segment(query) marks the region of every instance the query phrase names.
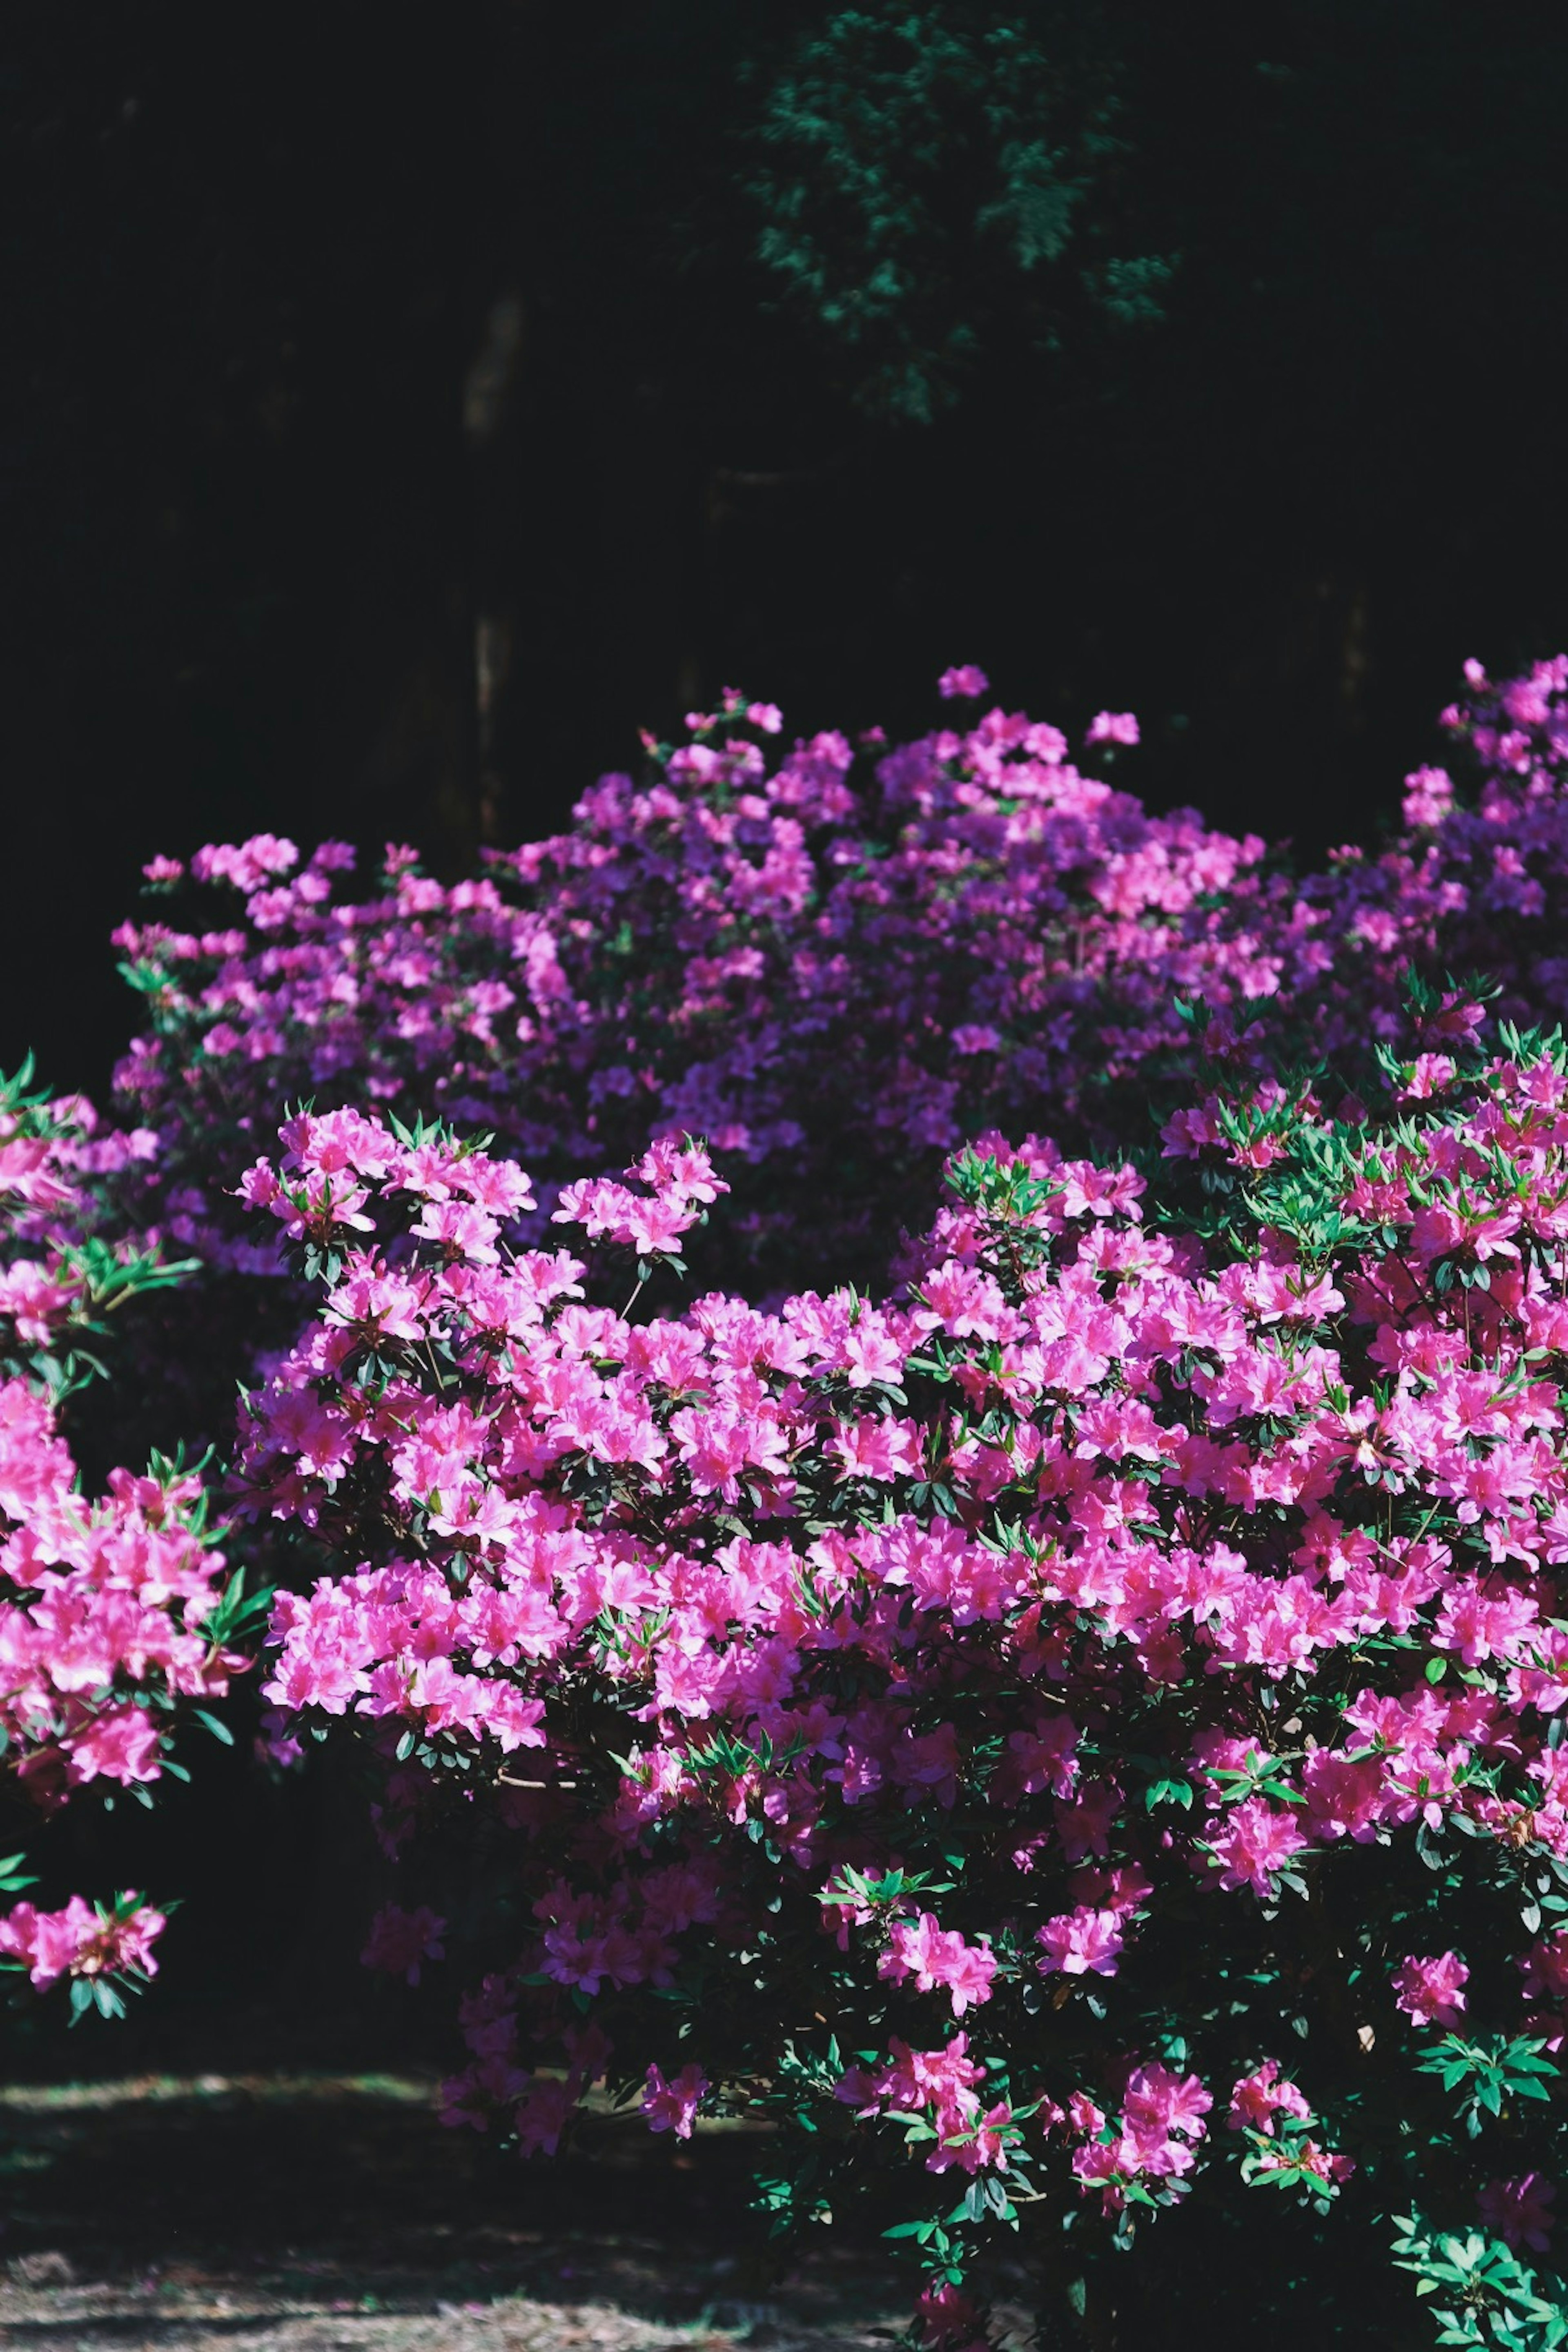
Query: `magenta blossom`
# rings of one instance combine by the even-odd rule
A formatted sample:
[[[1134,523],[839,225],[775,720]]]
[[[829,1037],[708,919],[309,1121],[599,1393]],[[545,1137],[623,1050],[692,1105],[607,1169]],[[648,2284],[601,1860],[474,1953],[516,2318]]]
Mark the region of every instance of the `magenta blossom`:
[[[1550,2209],[1555,2201],[1556,2184],[1533,2171],[1488,2183],[1479,2193],[1479,2208],[1483,2223],[1513,2248],[1527,2247],[1542,2254],[1550,2250],[1553,2222]]]
[[[1396,2003],[1417,2025],[1437,2024],[1450,2027],[1460,2023],[1467,2005],[1464,1989],[1470,1973],[1465,1962],[1452,1950],[1432,1958],[1406,1958],[1395,1973],[1394,1982]]]
[[[1238,2079],[1233,2088],[1227,2118],[1230,2129],[1250,2128],[1272,2137],[1277,2116],[1309,2124],[1313,2119],[1311,2108],[1295,2083],[1281,2078],[1278,2061],[1268,2059],[1250,2074]]]
[[[1101,711],[1094,717],[1087,731],[1086,741],[1090,746],[1104,744],[1136,746],[1140,740],[1139,722],[1134,713]]]
[[[700,2065],[689,2064],[667,2083],[657,2063],[647,2069],[647,2083],[641,2107],[652,2131],[673,2130],[678,2138],[689,2139],[700,2102],[708,2088],[708,2081]]]
[[[26,1967],[34,1988],[44,1991],[62,1979],[107,1979],[125,1971],[149,1978],[158,1970],[153,1948],[167,1925],[165,1916],[130,1892],[108,1913],[75,1895],[58,1912],[41,1912],[28,1902],[17,1903],[0,1921],[0,1956]]]
[[[895,1980],[911,1977],[921,1991],[943,1987],[949,1990],[955,2017],[990,2000],[996,1962],[986,1946],[968,1945],[960,1934],[942,1931],[933,1915],[922,1912],[915,1922],[896,1921],[889,1931],[889,1948],[879,1962],[879,1975]]]
[[[419,1984],[423,1962],[443,1958],[447,1922],[426,1906],[409,1912],[389,1903],[379,1910],[373,1920],[367,1944],[361,1956],[363,1965],[387,1974],[401,1975],[411,1987]]]

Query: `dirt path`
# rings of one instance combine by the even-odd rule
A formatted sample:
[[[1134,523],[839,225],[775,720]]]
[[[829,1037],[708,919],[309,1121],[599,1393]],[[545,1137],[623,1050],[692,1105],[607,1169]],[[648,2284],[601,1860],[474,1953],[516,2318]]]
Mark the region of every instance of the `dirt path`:
[[[608,2118],[595,2127],[596,2147],[554,2165],[522,2166],[435,2123],[426,2081],[405,2076],[175,2077],[0,2091],[0,2176],[5,2194],[0,2242],[0,2342],[67,2352],[725,2352],[737,2343],[793,2352],[882,2352],[907,2314],[907,2280],[874,2248],[824,2244],[780,2279],[754,2268],[744,2197],[750,2165],[731,2137],[714,2133],[680,2149]]]

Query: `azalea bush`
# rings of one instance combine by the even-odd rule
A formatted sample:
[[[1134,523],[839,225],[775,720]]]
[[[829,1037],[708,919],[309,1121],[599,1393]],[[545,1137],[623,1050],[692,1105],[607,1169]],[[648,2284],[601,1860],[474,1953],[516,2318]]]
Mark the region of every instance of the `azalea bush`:
[[[886,1293],[799,1291],[767,1312],[721,1292],[679,1303],[671,1266],[726,1183],[690,1140],[657,1141],[625,1175],[567,1185],[545,1246],[508,1243],[531,1196],[517,1169],[464,1137],[348,1111],[296,1117],[240,1190],[320,1291],[320,1312],[247,1411],[241,1472],[248,1505],[334,1565],[277,1601],[268,1696],[295,1728],[355,1727],[380,1766],[379,1832],[425,1899],[380,1916],[366,1958],[411,1977],[447,1951],[438,1858],[460,1852],[461,1926],[489,1964],[460,2003],[471,2062],[446,2088],[449,2116],[553,2151],[596,2084],[679,2137],[707,2113],[774,2125],[760,2199],[788,2227],[867,2201],[925,2263],[925,2340],[967,2344],[984,2322],[967,2279],[988,2241],[1020,2231],[1048,2311],[1105,2325],[1100,2253],[1183,2231],[1184,2200],[1213,2215],[1281,2198],[1370,2230],[1451,2309],[1450,2342],[1554,2342],[1568,2305],[1550,2252],[1564,2146],[1558,2060],[1568,1994],[1564,1376],[1568,1340],[1568,1051],[1555,1034],[1479,1046],[1479,1004],[1421,1003],[1453,1050],[1384,1061],[1382,1106],[1329,1101],[1305,1078],[1213,1091],[1142,1170],[988,1135],[948,1163],[948,1199]]]
[[[706,2116],[769,2126],[757,2195],[781,2231],[858,2211],[924,2264],[920,2329],[931,2352],[978,2343],[1001,2248],[1026,2260],[1049,2342],[1169,2324],[1182,2279],[1252,2270],[1250,2323],[1298,2276],[1332,2301],[1347,2245],[1374,2246],[1401,2298],[1409,2274],[1451,2343],[1549,2347],[1568,2335],[1552,2231],[1563,2158],[1559,2055],[1568,2017],[1568,1506],[1561,1377],[1568,1348],[1568,658],[1495,687],[1471,664],[1446,768],[1415,770],[1391,840],[1293,875],[1283,851],[1144,808],[1112,782],[1136,756],[1136,721],[1101,712],[1075,753],[1057,729],[992,708],[973,667],[942,679],[953,720],[912,745],[822,734],[781,751],[779,713],[735,694],[584,798],[570,831],[447,887],[396,848],[363,896],[350,850],[259,837],[146,869],[183,920],[128,926],[118,940],[149,1019],[118,1073],[119,1126],[12,1087],[0,1105],[0,1735],[15,1789],[47,1807],[90,1785],[143,1797],[257,1643],[251,1605],[212,1544],[206,1498],[222,1475],[235,1549],[276,1586],[261,1747],[280,1766],[318,1738],[357,1743],[400,1895],[365,1926],[372,1969],[466,1981],[447,2116],[546,2157],[605,2100],[681,2139]],[[101,2007],[150,1958],[161,1914],[132,1897],[0,1918],[0,1957]],[[152,1424],[217,1440],[228,1469],[108,1468]]]
[[[559,1182],[622,1167],[658,1134],[702,1133],[722,1156],[735,1195],[723,1229],[705,1237],[704,1273],[756,1296],[806,1281],[880,1280],[902,1225],[920,1225],[943,1155],[989,1127],[1048,1130],[1068,1148],[1123,1149],[1148,1141],[1151,1099],[1172,1108],[1189,1094],[1193,1056],[1181,1004],[1199,998],[1232,1025],[1238,1055],[1327,1055],[1353,1084],[1376,1040],[1397,1035],[1405,971],[1488,972],[1505,992],[1500,1011],[1526,1022],[1568,1012],[1568,831],[1560,783],[1568,750],[1568,660],[1493,689],[1473,663],[1467,698],[1444,714],[1466,790],[1430,766],[1408,780],[1402,830],[1379,856],[1341,852],[1321,873],[1293,877],[1279,851],[1212,829],[1190,810],[1155,818],[1110,780],[1136,760],[1137,722],[1102,712],[1076,758],[1058,728],[984,706],[984,673],[962,667],[942,680],[955,721],[907,746],[822,732],[777,756],[778,710],[730,694],[678,747],[647,740],[643,776],[607,775],[580,803],[568,833],[489,859],[483,877],[444,887],[397,848],[365,894],[345,845],[328,842],[308,857],[272,835],[149,865],[150,887],[196,919],[127,925],[117,940],[150,1016],[117,1080],[128,1116],[159,1132],[155,1195],[136,1213],[240,1281],[276,1269],[276,1253],[236,1219],[228,1193],[289,1102],[382,1108],[481,1127],[531,1171],[545,1211]]]
[[[881,1268],[903,1220],[921,1216],[941,1156],[967,1132],[1027,1100],[1079,1131],[1102,1092],[1184,1039],[1170,999],[1182,984],[1218,1000],[1249,979],[1262,900],[1286,923],[1289,884],[1259,876],[1264,845],[1209,835],[1194,817],[1149,820],[1136,801],[1071,764],[1059,731],[1001,714],[897,751],[823,733],[769,763],[777,711],[733,698],[719,714],[693,713],[689,743],[647,746],[647,777],[606,776],[579,805],[571,832],[490,861],[485,878],[444,888],[393,851],[377,896],[354,897],[350,853],[330,843],[302,865],[292,844],[268,839],[199,852],[188,877],[159,860],[154,887],[223,884],[244,892],[245,924],[204,932],[132,926],[119,940],[153,1020],[118,1073],[122,1097],[165,1136],[163,1169],[176,1227],[212,1259],[248,1274],[276,1262],[235,1219],[223,1196],[290,1098],[450,1117],[484,1128],[531,1168],[544,1201],[561,1181],[621,1166],[658,1132],[700,1131],[724,1154],[739,1195],[714,1266],[753,1286],[790,1274],[807,1247],[818,1276]]]
[[[172,1752],[177,1723],[194,1713],[227,1736],[199,1702],[222,1698],[245,1655],[238,1645],[254,1611],[214,1545],[203,1478],[178,1461],[155,1460],[146,1475],[111,1469],[102,1496],[87,1496],[61,1420],[85,1382],[105,1371],[110,1317],[131,1302],[168,1286],[189,1270],[146,1244],[104,1238],[93,1180],[147,1155],[153,1137],[101,1134],[88,1105],[32,1091],[27,1072],[0,1082],[0,1781],[20,1812],[48,1815],[79,1792],[146,1801],[163,1774],[185,1772]],[[165,1914],[132,1890],[103,1905],[75,1895],[53,1911],[23,1897],[0,1913],[0,1969],[24,1974],[36,1991],[68,1981],[72,2011],[121,2014],[123,1991],[153,1975]],[[20,1896],[32,1885],[16,1853],[0,1862],[0,1896]]]

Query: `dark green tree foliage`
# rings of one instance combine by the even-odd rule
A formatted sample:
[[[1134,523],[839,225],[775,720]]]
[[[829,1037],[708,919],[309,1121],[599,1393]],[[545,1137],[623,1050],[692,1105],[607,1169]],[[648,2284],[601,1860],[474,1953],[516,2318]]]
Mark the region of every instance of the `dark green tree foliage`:
[[[1049,354],[1086,304],[1124,323],[1159,320],[1171,257],[1113,252],[1119,175],[1126,159],[1120,60],[1096,12],[1042,6],[1010,13],[953,0],[876,0],[837,11],[804,37],[782,70],[763,85],[754,137],[767,152],[748,190],[764,212],[757,255],[783,283],[793,308],[826,332],[858,404],[874,415],[924,423],[957,399],[989,324],[1006,319],[1015,340]]]

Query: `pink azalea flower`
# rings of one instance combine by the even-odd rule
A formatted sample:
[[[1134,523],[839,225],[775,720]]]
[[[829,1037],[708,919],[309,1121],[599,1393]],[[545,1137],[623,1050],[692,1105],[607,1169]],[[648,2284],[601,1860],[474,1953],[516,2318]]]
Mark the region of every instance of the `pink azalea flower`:
[[[1238,2079],[1233,2087],[1227,2117],[1230,2129],[1252,2128],[1272,2137],[1275,2116],[1282,2114],[1305,2123],[1312,2119],[1310,2105],[1295,2084],[1280,2078],[1278,2061],[1268,2060],[1249,2074]]]
[[[1044,1955],[1039,1964],[1041,1974],[1082,1975],[1090,1972],[1108,1977],[1115,1975],[1124,1943],[1122,1920],[1115,1910],[1083,1907],[1048,1920],[1036,1932]]]
[[[987,1946],[969,1946],[959,1933],[943,1931],[933,1915],[922,1912],[914,1922],[896,1920],[889,1929],[889,1947],[879,1962],[879,1975],[895,1981],[913,1976],[918,1990],[924,1991],[942,1987],[948,1990],[956,2017],[990,2000],[996,1962]]]
[[[668,2083],[657,2064],[649,2066],[641,2106],[652,2131],[673,2130],[678,2138],[689,2139],[698,2108],[710,2085],[700,2066],[689,2063]]]
[[[1551,2249],[1553,2220],[1550,2210],[1555,2200],[1556,2184],[1532,2171],[1515,2177],[1489,2181],[1480,2191],[1478,2209],[1486,2226],[1514,2249],[1527,2247],[1542,2254]]]
[[[1105,743],[1136,747],[1140,740],[1139,723],[1134,714],[1128,712],[1115,713],[1101,710],[1091,721],[1085,739],[1090,746]]]
[[[1456,1952],[1448,1951],[1434,1958],[1405,1958],[1393,1979],[1397,2005],[1418,2025],[1437,2024],[1453,2027],[1461,2021],[1467,2005],[1464,1989],[1470,1971]]]
[[[1222,1866],[1219,1885],[1229,1889],[1249,1885],[1258,1895],[1270,1898],[1276,1892],[1276,1876],[1309,1843],[1290,1810],[1257,1797],[1246,1799],[1229,1811],[1212,1841],[1213,1853]]]
[[[368,1941],[361,1956],[363,1965],[388,1974],[400,1975],[412,1987],[419,1984],[424,1962],[445,1958],[444,1937],[447,1923],[426,1906],[409,1912],[389,1903],[379,1910],[373,1920]]]

